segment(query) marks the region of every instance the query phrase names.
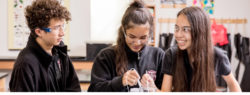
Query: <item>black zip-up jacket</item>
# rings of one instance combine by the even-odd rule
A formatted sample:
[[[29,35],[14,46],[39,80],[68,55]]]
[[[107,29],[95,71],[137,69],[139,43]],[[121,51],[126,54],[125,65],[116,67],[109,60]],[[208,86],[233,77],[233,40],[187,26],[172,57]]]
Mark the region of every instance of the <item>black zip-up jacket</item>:
[[[126,88],[128,87],[122,85],[122,80],[123,74],[122,76],[118,76],[116,70],[115,60],[115,56],[119,56],[120,55],[116,55],[114,50],[114,46],[103,49],[103,50],[100,51],[95,60],[92,68],[91,77],[91,83],[88,89],[89,92],[99,91],[108,92],[112,92],[110,91],[117,92],[125,92],[130,90],[127,88],[133,88],[131,87]],[[133,68],[137,71],[141,78],[146,72],[152,73],[151,74],[153,78],[154,76],[156,87],[161,88],[162,81],[163,75],[161,72],[162,63],[164,59],[164,55],[165,53],[162,49],[149,46],[145,46],[139,53],[136,53],[132,51],[126,46],[125,50],[126,50],[128,61],[128,70],[132,68]],[[132,86],[135,87],[139,87],[137,84],[136,86]]]
[[[59,91],[81,91],[78,78],[75,71],[71,61],[67,54],[67,46],[63,45],[55,46],[53,47],[52,52],[56,52],[58,56],[60,61],[61,67],[60,65],[61,71],[60,69],[61,74],[58,74],[58,70],[57,72],[53,63],[55,58],[44,51],[36,41],[34,37],[29,37],[29,40],[26,47],[20,52],[14,66],[14,68],[12,72],[10,83],[9,82],[10,91],[26,91],[44,92],[46,91],[50,92]],[[58,75],[60,75],[60,81],[58,81]]]

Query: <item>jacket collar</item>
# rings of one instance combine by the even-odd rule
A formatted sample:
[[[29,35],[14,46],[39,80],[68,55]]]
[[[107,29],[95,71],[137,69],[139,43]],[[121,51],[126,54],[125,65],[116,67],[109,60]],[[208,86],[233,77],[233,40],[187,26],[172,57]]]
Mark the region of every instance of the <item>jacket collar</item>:
[[[127,45],[126,43],[125,48],[125,50],[127,54],[128,58],[134,58],[132,59],[136,58],[136,59],[140,60],[142,56],[143,56],[147,53],[148,49],[148,47],[146,44],[139,52],[135,52],[130,49]]]
[[[50,64],[53,58],[53,56],[52,56],[45,51],[37,42],[34,37],[30,36],[26,47],[31,49],[33,53],[37,56],[40,63],[46,67],[48,67]],[[52,53],[55,54],[57,53],[60,54],[60,52],[67,54],[67,46],[63,45],[63,42],[61,42],[59,46],[54,46],[52,49]]]

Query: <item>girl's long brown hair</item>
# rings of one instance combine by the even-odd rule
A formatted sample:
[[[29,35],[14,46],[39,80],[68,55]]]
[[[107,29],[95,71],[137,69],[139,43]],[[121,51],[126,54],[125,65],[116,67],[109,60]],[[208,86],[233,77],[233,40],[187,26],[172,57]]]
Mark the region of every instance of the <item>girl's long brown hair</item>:
[[[192,70],[192,77],[190,85],[190,87],[188,87],[186,69],[185,69],[183,52],[186,52],[179,49],[178,50],[177,52],[176,63],[174,66],[175,70],[173,76],[173,91],[199,91],[197,92],[206,91],[215,91],[216,89],[216,84],[214,70],[214,55],[212,41],[210,27],[210,20],[208,15],[201,8],[197,7],[188,7],[183,9],[178,13],[177,17],[181,15],[185,15],[187,18],[189,22],[191,29],[191,34],[192,42],[190,51],[188,55],[189,57],[189,61],[190,59],[194,60],[190,63]],[[191,89],[186,89],[189,88]]]
[[[127,71],[127,66],[128,62],[127,55],[125,51],[126,44],[125,39],[124,33],[126,33],[126,30],[135,26],[136,25],[142,25],[148,23],[149,23],[150,27],[150,33],[152,32],[154,27],[153,26],[153,18],[151,14],[148,10],[148,9],[144,7],[144,3],[141,1],[137,0],[130,4],[130,5],[127,9],[124,15],[123,16],[121,23],[121,25],[118,31],[117,45],[115,47],[115,51],[116,57],[115,61],[116,67],[116,71],[118,75],[122,75],[123,73]]]

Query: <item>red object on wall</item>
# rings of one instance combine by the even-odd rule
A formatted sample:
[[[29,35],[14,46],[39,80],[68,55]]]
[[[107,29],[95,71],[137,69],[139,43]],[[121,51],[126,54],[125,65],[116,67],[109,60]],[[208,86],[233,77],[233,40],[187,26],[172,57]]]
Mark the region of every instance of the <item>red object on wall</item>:
[[[213,43],[214,45],[219,44],[221,46],[225,45],[229,43],[228,41],[227,34],[227,30],[223,25],[219,25],[215,23],[217,22],[213,19],[213,24],[211,25],[211,29],[212,33]]]

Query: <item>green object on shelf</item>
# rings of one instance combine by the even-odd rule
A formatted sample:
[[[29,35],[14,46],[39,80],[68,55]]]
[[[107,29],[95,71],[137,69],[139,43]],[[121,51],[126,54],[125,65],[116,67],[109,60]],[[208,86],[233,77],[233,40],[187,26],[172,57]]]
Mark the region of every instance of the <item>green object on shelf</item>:
[[[19,0],[21,4],[22,3],[23,5],[23,0]]]
[[[15,4],[14,7],[15,9],[17,6],[17,4]]]

